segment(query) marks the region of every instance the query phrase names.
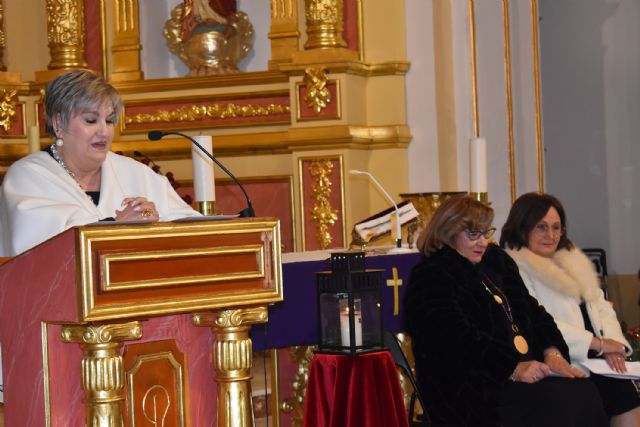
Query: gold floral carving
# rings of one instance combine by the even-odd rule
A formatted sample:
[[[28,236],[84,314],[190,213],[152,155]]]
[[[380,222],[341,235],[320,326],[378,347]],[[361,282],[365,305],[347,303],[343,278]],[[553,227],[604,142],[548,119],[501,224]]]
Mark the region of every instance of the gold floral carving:
[[[309,67],[305,71],[304,81],[307,91],[305,97],[305,101],[309,107],[313,109],[315,113],[319,113],[324,108],[331,102],[331,95],[327,87],[327,75],[323,69]]]
[[[218,419],[217,426],[246,427],[253,426],[253,413],[251,395],[251,369],[253,362],[252,344],[248,334],[252,324],[266,322],[268,318],[267,306],[249,308],[220,310],[212,313],[197,313],[192,316],[193,325],[211,327],[214,335],[213,352],[213,364],[217,386],[217,413]]]
[[[119,427],[123,425],[122,404],[125,398],[124,391],[124,378],[123,361],[120,351],[125,340],[141,339],[142,335],[141,323],[137,321],[120,324],[92,325],[78,324],[68,324],[62,325],[61,340],[66,343],[78,343],[83,351],[82,368],[82,387],[85,392],[86,416],[86,426]]]
[[[50,49],[51,61],[48,66],[49,69],[60,69],[82,67],[86,67],[87,63],[83,60],[84,54],[84,19],[83,0],[46,0],[48,39],[48,45]]]
[[[248,104],[231,104],[194,105],[189,107],[180,107],[173,110],[159,110],[153,113],[143,113],[125,117],[125,124],[138,124],[183,121],[198,121],[206,119],[222,119],[252,117],[259,117],[285,114],[290,112],[290,107],[286,105],[270,104],[266,105]]]
[[[0,90],[0,125],[7,133],[12,125],[16,115],[17,90]]]
[[[289,349],[292,357],[297,366],[296,373],[292,382],[293,396],[282,401],[280,408],[284,413],[292,413],[292,418],[291,422],[293,427],[300,427],[303,423],[304,401],[308,378],[309,367],[315,351],[317,350],[317,346],[294,346]]]
[[[6,47],[6,36],[4,22],[4,15],[5,17],[4,11],[3,0],[0,0],[0,71],[5,71],[8,69],[4,63],[4,51]]]
[[[335,225],[338,218],[338,211],[331,206],[330,197],[332,190],[331,176],[334,166],[332,161],[327,159],[312,160],[308,167],[309,172],[315,181],[312,185],[312,196],[314,201],[314,205],[311,211],[312,220],[316,223],[317,232],[316,237],[321,249],[327,248],[332,241],[332,237],[329,231],[329,227]]]
[[[305,0],[305,13],[306,19],[308,40],[305,44],[305,49],[340,47],[347,47],[342,35],[343,27],[343,0]]]

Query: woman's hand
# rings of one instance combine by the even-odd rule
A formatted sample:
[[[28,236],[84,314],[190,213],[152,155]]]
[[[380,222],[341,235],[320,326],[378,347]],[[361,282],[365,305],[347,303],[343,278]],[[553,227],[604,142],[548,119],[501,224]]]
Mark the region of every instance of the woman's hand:
[[[594,336],[592,343],[591,349],[598,351],[603,356],[610,368],[617,372],[622,373],[627,371],[625,360],[626,356],[626,349],[625,345],[613,339],[596,337]]]
[[[118,221],[134,221],[132,220],[153,222],[158,220],[159,216],[154,203],[143,197],[137,197],[133,198],[125,198],[122,202],[123,209],[116,212],[115,220]]]
[[[541,380],[550,374],[551,370],[545,363],[533,360],[534,361],[526,361],[518,363],[511,377],[512,381],[532,384]]]
[[[562,377],[573,378],[582,378],[586,377],[586,374],[580,370],[572,366],[562,355],[557,349],[545,351],[545,361],[546,365],[550,368],[552,372]]]

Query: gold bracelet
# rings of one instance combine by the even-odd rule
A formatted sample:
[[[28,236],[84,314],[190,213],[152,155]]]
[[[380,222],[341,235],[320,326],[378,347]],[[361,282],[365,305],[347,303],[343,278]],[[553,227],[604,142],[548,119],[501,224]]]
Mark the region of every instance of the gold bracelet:
[[[545,357],[550,356],[556,357],[563,358],[562,354],[560,352],[554,351],[552,352],[548,352],[550,353],[545,354]]]

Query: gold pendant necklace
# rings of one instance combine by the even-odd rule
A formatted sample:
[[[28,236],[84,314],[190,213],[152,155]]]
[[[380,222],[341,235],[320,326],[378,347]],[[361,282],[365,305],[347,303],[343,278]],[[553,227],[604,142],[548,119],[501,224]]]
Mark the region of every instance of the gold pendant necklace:
[[[519,353],[524,355],[528,353],[528,344],[525,338],[521,335],[516,335],[513,340],[514,346]]]
[[[485,289],[493,298],[496,303],[500,305],[511,325],[512,330],[514,333],[513,343],[515,348],[520,354],[524,355],[528,353],[529,349],[527,341],[520,333],[519,329],[513,319],[510,306],[505,294],[485,275],[487,279],[496,290],[502,294],[501,296],[491,291],[484,281],[481,282]]]

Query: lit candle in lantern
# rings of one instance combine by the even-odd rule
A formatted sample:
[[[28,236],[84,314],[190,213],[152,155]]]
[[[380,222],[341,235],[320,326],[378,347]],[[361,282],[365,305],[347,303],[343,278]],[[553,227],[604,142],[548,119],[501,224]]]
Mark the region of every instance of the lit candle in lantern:
[[[340,300],[340,320],[341,340],[342,346],[349,347],[351,344],[349,329],[349,310],[348,300]],[[362,316],[360,306],[360,300],[356,299],[354,302],[354,318],[355,346],[362,346]]]
[[[487,193],[487,161],[486,140],[483,138],[472,138],[469,145],[470,185],[469,191],[473,193]]]

